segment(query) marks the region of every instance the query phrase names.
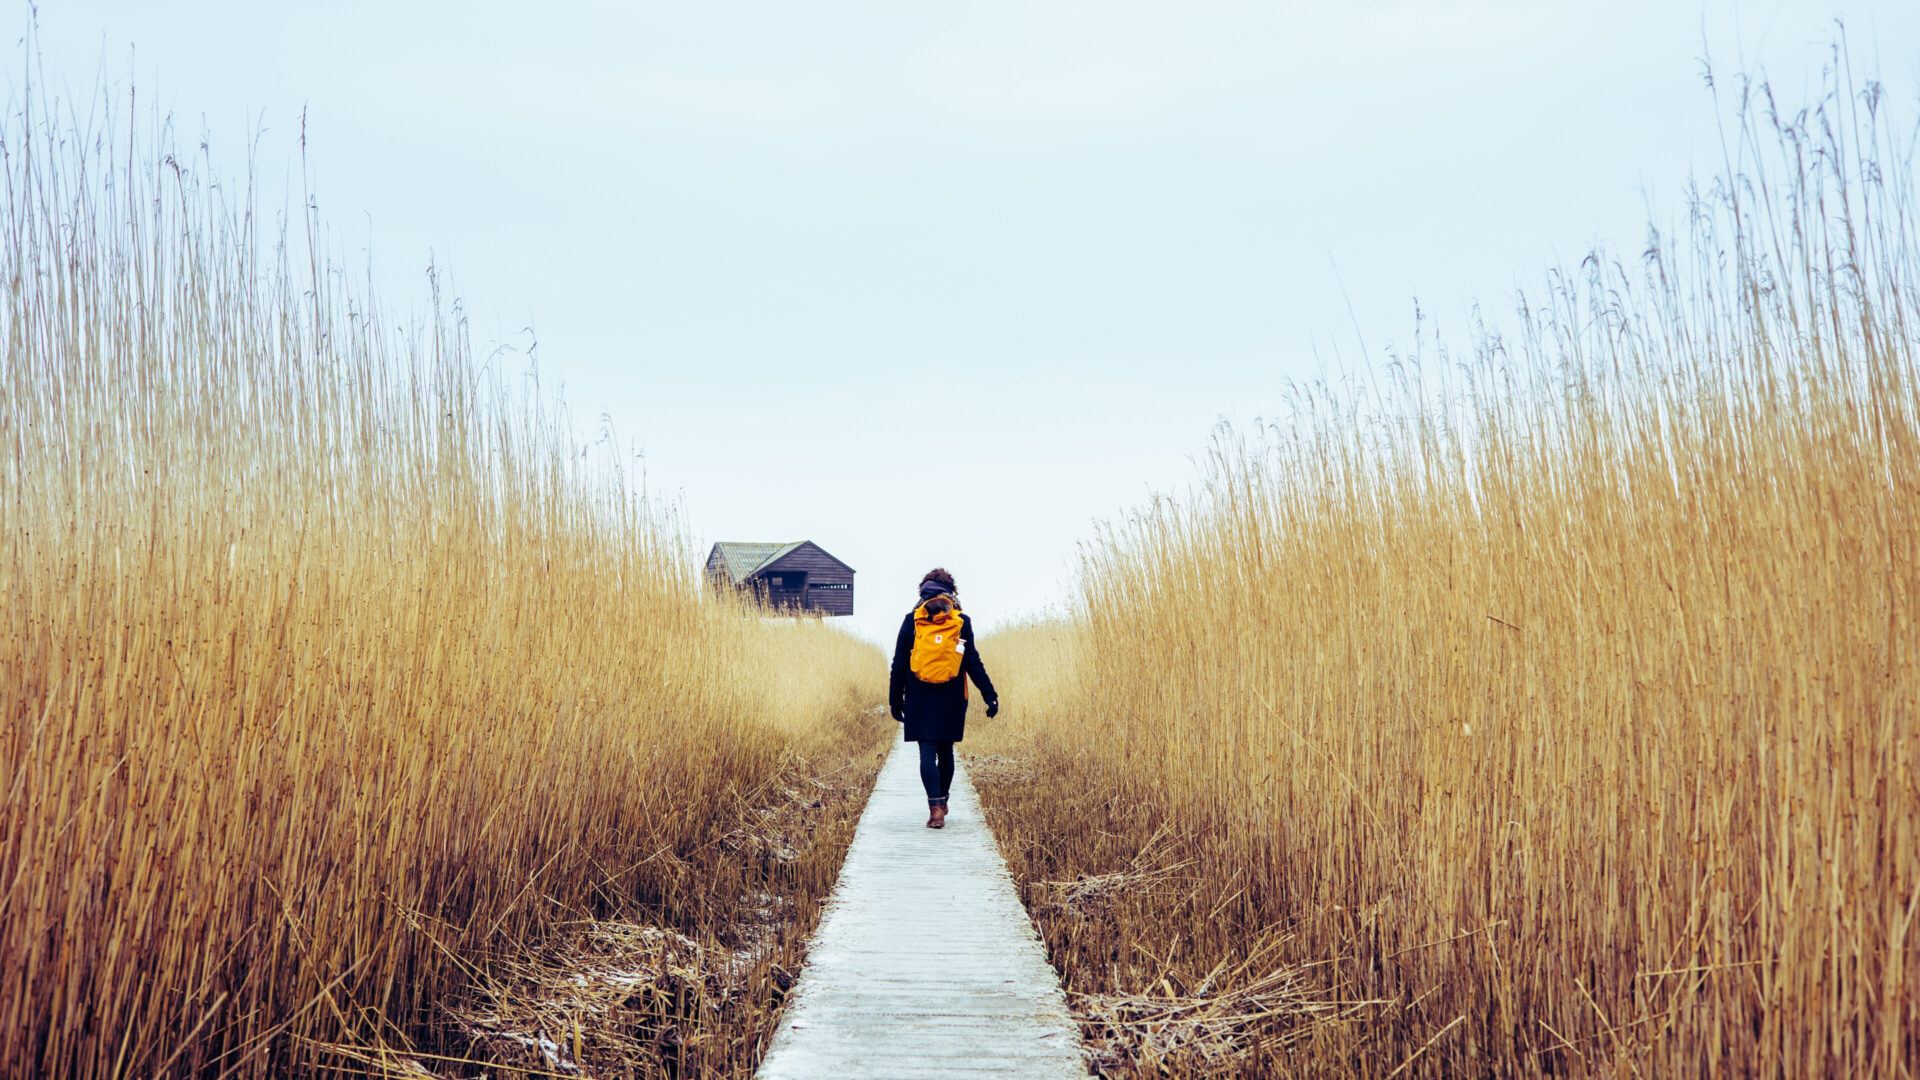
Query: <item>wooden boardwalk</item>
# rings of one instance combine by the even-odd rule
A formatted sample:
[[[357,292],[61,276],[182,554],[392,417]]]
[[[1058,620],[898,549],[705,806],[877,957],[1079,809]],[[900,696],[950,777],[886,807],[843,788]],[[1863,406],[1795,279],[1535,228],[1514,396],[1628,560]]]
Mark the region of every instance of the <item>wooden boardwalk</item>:
[[[1078,1034],[1060,987],[981,814],[963,767],[953,779],[952,814],[944,831],[928,830],[916,746],[898,742],[879,775],[789,1004],[758,1073],[760,1080],[909,1080],[920,1077],[1086,1078]]]

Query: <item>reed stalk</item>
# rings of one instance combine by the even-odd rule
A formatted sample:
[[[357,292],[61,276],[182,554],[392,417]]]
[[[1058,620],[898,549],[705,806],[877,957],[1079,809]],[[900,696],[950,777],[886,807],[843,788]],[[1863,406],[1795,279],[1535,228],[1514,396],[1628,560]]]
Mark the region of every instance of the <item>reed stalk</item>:
[[[1302,1037],[1282,1018],[1232,1029],[1226,1063],[1120,1055],[1111,1066],[1126,1075],[1909,1077],[1920,1064],[1920,477],[1920,263],[1909,140],[1878,85],[1857,83],[1838,53],[1824,98],[1788,113],[1762,83],[1737,85],[1724,173],[1692,196],[1681,234],[1655,233],[1639,259],[1593,256],[1523,301],[1514,334],[1482,329],[1467,356],[1450,355],[1429,337],[1396,364],[1386,390],[1304,387],[1289,418],[1248,439],[1223,432],[1198,490],[1147,505],[1089,542],[1072,617],[989,641],[1009,711],[972,746],[1026,763],[1024,779],[986,785],[1008,848],[1073,989],[1160,996],[1263,948],[1341,1001],[1379,1003]],[[1119,872],[1159,836],[1184,888],[1116,898],[1094,915],[1045,908],[1043,882]]]
[[[746,871],[703,872],[741,812],[796,763],[871,747],[880,726],[860,711],[881,698],[876,650],[822,625],[764,622],[733,602],[705,595],[673,520],[638,497],[610,454],[577,444],[565,413],[476,358],[462,311],[434,283],[430,306],[417,322],[398,322],[330,259],[312,203],[276,227],[159,123],[142,130],[111,104],[84,121],[28,88],[0,130],[0,531],[0,1076],[259,1076],[363,1066],[368,1054],[416,1047],[472,982],[479,958],[554,934],[567,919],[641,917],[707,936],[724,931]]]

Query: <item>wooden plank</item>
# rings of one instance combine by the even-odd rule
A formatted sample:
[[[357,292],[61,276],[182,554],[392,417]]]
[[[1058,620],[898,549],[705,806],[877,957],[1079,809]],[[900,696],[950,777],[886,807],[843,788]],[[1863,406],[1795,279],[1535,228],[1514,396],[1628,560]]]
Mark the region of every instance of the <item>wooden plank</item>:
[[[832,616],[853,615],[853,601],[851,592],[839,592],[817,593],[810,591],[807,602],[808,609]]]
[[[763,1080],[895,1080],[912,1077],[1022,1077],[1047,1080],[1087,1077],[1079,1036],[1055,974],[981,814],[963,766],[957,770],[951,793],[953,811],[945,830],[928,830],[915,746],[899,742],[887,760],[865,810],[789,1005],[757,1075]]]

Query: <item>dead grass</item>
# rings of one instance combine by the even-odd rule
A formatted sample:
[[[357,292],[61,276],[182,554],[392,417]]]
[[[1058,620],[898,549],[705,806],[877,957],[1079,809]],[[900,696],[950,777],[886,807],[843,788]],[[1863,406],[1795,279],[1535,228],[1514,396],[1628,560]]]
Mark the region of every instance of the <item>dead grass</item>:
[[[415,1067],[441,1077],[548,1071],[595,1078],[750,1075],[770,1040],[778,1012],[800,969],[804,948],[851,837],[881,758],[860,758],[825,776],[785,777],[768,806],[755,807],[749,823],[728,833],[714,859],[745,864],[759,885],[732,898],[730,922],[712,927],[703,941],[660,925],[612,919],[582,920],[559,925],[537,946],[486,959],[461,1004],[445,1006],[443,1030],[453,1046],[465,1042],[464,1061],[443,1060]]]
[[[1826,97],[1787,113],[1762,86],[1740,86],[1725,175],[1697,194],[1684,235],[1655,234],[1639,260],[1597,255],[1524,302],[1515,334],[1480,327],[1471,358],[1450,355],[1428,334],[1394,366],[1390,391],[1303,387],[1291,418],[1250,440],[1223,436],[1199,491],[1146,506],[1090,543],[1074,617],[993,641],[1007,712],[968,746],[1029,763],[981,782],[1001,838],[1093,1038],[1143,1047],[1108,1058],[1119,1074],[1183,1076],[1913,1076],[1920,1067],[1920,586],[1920,259],[1909,143],[1881,89],[1856,82],[1837,56]],[[1315,1002],[1285,1043],[1216,1023],[1212,1042],[1186,1035],[1145,999],[1200,1003],[1259,986],[1270,970]],[[1156,835],[1183,867],[1180,888],[1137,887],[1139,851]],[[1241,982],[1206,981],[1222,962]]]
[[[1249,1068],[1314,1038],[1320,1025],[1348,1022],[1382,1002],[1339,1002],[1323,988],[1320,975],[1309,966],[1280,966],[1261,975],[1250,974],[1245,963],[1229,972],[1224,961],[1190,994],[1174,993],[1170,979],[1162,979],[1161,993],[1073,994],[1070,1002],[1083,1028],[1093,1072],[1100,1076],[1181,1073],[1218,1074]]]
[[[701,1037],[749,1046],[773,997],[712,962],[745,948],[741,897],[764,892],[793,902],[797,921],[832,879],[833,845],[804,845],[780,822],[818,819],[799,769],[866,751],[891,729],[863,711],[883,697],[884,664],[873,648],[819,624],[769,622],[700,592],[698,571],[669,519],[636,495],[611,448],[580,447],[556,406],[473,357],[462,312],[436,292],[419,323],[398,326],[330,263],[312,213],[282,234],[156,125],[138,133],[113,105],[68,122],[29,86],[0,130],[0,447],[0,1076],[260,1076],[369,1070],[463,1053],[443,1024],[472,988],[521,982],[534,1002],[552,969],[521,949],[598,949],[619,970],[682,972],[681,1009],[745,1010],[738,1030],[699,1026]],[[745,1057],[705,1049],[616,1075],[671,1075],[683,1059],[744,1076]],[[698,956],[649,947],[644,928],[696,942]],[[569,938],[597,925],[621,940]]]

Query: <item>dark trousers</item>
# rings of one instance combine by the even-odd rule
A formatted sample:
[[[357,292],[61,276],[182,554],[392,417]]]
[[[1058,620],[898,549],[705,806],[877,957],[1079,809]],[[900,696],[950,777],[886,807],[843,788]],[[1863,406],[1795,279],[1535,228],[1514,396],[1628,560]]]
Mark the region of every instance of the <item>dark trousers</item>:
[[[920,741],[920,772],[930,805],[943,805],[947,803],[949,790],[954,771],[953,742]]]

